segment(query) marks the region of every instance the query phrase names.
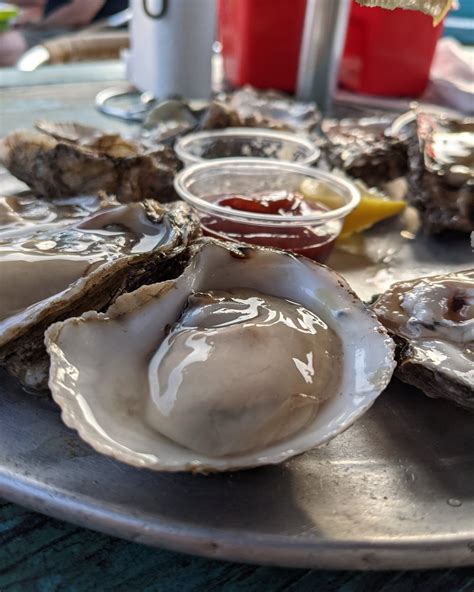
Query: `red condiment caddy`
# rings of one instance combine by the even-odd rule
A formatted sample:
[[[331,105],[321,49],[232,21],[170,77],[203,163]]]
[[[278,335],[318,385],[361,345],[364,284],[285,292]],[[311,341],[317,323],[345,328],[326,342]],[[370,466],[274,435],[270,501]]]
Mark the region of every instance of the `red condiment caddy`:
[[[414,11],[362,7],[353,1],[351,9],[345,48],[340,71],[340,82],[344,87],[356,92],[389,96],[418,96],[424,91],[429,79],[429,73],[437,42],[442,32],[442,25],[433,28],[431,17]],[[227,80],[235,87],[250,84],[258,88],[274,88],[289,92],[295,92],[306,6],[306,0],[220,0],[219,7],[220,34],[223,48],[224,69]]]

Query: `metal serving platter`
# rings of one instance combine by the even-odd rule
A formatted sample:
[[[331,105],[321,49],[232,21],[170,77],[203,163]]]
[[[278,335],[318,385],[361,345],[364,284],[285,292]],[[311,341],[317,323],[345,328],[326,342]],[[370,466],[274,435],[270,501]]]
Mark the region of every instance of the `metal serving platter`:
[[[97,454],[61,423],[58,409],[48,396],[24,393],[15,380],[0,373],[0,496],[46,514],[135,541],[211,557],[288,566],[359,569],[449,567],[474,564],[474,416],[442,401],[430,400],[420,392],[394,380],[372,408],[358,423],[328,444],[278,466],[221,475],[160,474],[129,467]],[[362,241],[348,243],[334,253],[329,263],[344,274],[362,298],[369,299],[396,280],[473,267],[473,258],[468,239],[441,243],[416,236],[410,213],[398,223],[381,224]],[[0,128],[1,134],[18,127],[31,126],[38,117],[79,121],[120,131],[123,125],[94,113],[93,97],[104,85],[74,78],[77,68],[70,64],[59,85],[50,80],[51,68],[32,86],[2,90]],[[23,188],[0,171],[0,195]],[[23,78],[13,84],[25,85]]]
[[[217,558],[290,566],[358,569],[447,567],[474,564],[474,416],[443,401],[427,399],[422,393],[395,380],[368,413],[350,429],[325,446],[278,466],[220,475],[161,474],[132,468],[97,454],[61,423],[58,409],[46,394],[34,395],[23,392],[16,381],[0,373],[0,496],[44,513],[134,541]],[[442,243],[409,234],[405,219],[396,227],[390,222],[381,225],[361,243],[351,243],[336,251],[329,263],[342,272],[359,294],[366,300],[395,280],[472,267],[473,257],[468,239]]]

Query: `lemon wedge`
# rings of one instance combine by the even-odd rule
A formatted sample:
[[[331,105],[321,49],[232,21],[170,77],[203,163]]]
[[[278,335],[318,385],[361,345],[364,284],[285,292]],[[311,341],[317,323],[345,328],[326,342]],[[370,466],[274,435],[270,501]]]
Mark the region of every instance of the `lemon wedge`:
[[[359,233],[371,227],[375,224],[383,220],[394,216],[402,212],[406,205],[405,201],[396,201],[388,199],[384,194],[376,190],[367,188],[363,183],[356,181],[355,184],[361,192],[361,200],[359,205],[346,217],[343,228],[341,233],[341,237],[345,237],[353,233]],[[343,206],[343,200],[340,195],[334,192],[323,183],[309,178],[302,182],[300,189],[305,199],[312,201],[316,201],[332,209]]]
[[[392,10],[396,8],[401,8],[411,10],[417,10],[429,15],[433,18],[433,25],[436,26],[441,22],[453,5],[453,0],[357,0],[358,3],[363,6],[374,7],[380,7]]]

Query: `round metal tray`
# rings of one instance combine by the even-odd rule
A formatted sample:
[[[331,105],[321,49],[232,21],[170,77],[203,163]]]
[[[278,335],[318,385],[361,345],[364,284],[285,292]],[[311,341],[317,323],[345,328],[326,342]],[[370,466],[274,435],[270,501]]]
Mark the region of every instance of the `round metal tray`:
[[[15,381],[4,374],[0,375],[0,495],[38,511],[131,540],[211,557],[288,566],[358,569],[449,567],[474,564],[474,435],[472,415],[443,401],[429,399],[417,390],[394,380],[370,411],[350,429],[322,448],[316,449],[279,466],[219,475],[160,474],[132,468],[97,454],[62,424],[57,408],[47,395],[33,395],[23,392]],[[396,280],[472,267],[472,254],[467,238],[453,242],[438,242],[422,238],[414,240],[389,223],[380,226],[361,244],[353,243],[335,253],[330,264],[340,270],[362,297],[368,299]]]

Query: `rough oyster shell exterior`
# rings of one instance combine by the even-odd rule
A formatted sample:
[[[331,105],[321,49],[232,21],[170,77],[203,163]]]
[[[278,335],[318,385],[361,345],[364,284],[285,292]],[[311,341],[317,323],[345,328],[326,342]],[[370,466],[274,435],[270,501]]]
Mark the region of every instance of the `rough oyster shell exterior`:
[[[38,301],[10,317],[0,319],[0,362],[26,386],[37,389],[46,387],[49,361],[44,348],[44,332],[51,323],[92,310],[104,310],[121,294],[135,289],[143,284],[159,281],[179,274],[184,264],[186,248],[199,231],[198,221],[187,205],[181,202],[163,206],[151,200],[136,204],[130,204],[102,211],[98,216],[104,216],[103,224],[107,224],[108,216],[113,215],[113,224],[117,224],[118,210],[123,210],[125,216],[144,214],[153,227],[163,228],[163,232],[149,249],[145,248],[138,252],[125,252],[119,256],[102,257],[99,263],[91,264],[87,273],[74,281],[67,288]],[[41,230],[33,229],[32,241],[42,241]],[[67,237],[68,232],[74,233],[74,227],[60,227],[61,233]],[[97,213],[79,224],[95,222]],[[55,229],[49,229],[48,239],[54,236]],[[94,249],[101,251],[100,239]],[[8,237],[2,242],[8,249]],[[0,246],[3,239],[0,234]]]
[[[394,284],[389,290],[377,298],[372,307],[380,322],[386,326],[396,343],[396,357],[398,364],[394,374],[401,380],[418,388],[430,397],[446,399],[464,408],[474,411],[474,341],[464,343],[451,341],[444,334],[439,334],[440,319],[433,319],[430,323],[424,322],[423,326],[428,335],[423,338],[410,333],[407,329],[412,322],[408,313],[401,308],[401,297],[422,282],[433,282],[460,281],[470,283],[474,290],[474,270],[467,271],[418,279]],[[457,308],[456,293],[447,299],[446,306]]]
[[[471,233],[474,229],[474,118],[467,118],[450,116],[443,113],[439,114],[420,111],[417,116],[417,134],[410,139],[408,155],[410,164],[408,200],[419,211],[423,229],[430,234],[438,234],[448,231]],[[455,150],[458,154],[458,158],[452,158],[452,155],[443,156],[442,146],[454,145],[455,137],[462,135],[470,138],[470,148],[458,144]]]
[[[100,191],[115,195],[120,202],[140,201],[149,198],[164,202],[176,199],[173,184],[174,175],[179,165],[170,148],[157,146],[148,151],[140,144],[125,140],[118,135],[99,135],[87,142],[67,140],[36,132],[21,130],[10,134],[0,141],[0,159],[9,172],[29,186],[35,195],[47,198],[57,198],[96,193]],[[73,137],[73,132],[61,132],[69,137]]]
[[[331,166],[342,169],[351,177],[363,180],[370,187],[376,186],[380,187],[390,181],[405,175],[408,169],[407,143],[405,140],[389,136],[385,132],[392,120],[385,118],[362,118],[358,119],[327,120],[323,121],[322,127],[327,139],[325,150],[327,160]]]

